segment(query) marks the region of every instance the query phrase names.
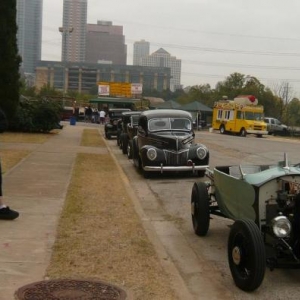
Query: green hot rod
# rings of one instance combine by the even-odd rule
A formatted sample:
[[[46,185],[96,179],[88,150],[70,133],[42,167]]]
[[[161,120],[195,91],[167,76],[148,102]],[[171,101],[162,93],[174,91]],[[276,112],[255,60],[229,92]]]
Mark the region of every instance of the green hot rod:
[[[264,278],[266,268],[300,268],[300,164],[290,164],[286,154],[281,154],[281,160],[275,164],[270,164],[265,161],[263,164],[245,164],[230,166],[217,166],[212,170],[207,168],[206,175],[210,180],[206,182],[195,182],[192,188],[191,199],[191,213],[194,232],[201,237],[207,235],[212,215],[228,218],[234,221],[230,230],[227,247],[228,251],[228,260],[232,276],[236,286],[245,291],[253,291],[260,286]]]

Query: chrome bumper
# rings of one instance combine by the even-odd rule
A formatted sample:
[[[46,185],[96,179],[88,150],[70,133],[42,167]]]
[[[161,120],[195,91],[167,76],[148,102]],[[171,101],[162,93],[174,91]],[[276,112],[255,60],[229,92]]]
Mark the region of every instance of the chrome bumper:
[[[184,166],[166,166],[162,165],[160,166],[147,166],[143,167],[143,170],[148,171],[159,172],[164,173],[162,172],[166,172],[185,171],[190,171],[192,172],[200,170],[205,170],[210,167],[208,165],[204,165],[198,166],[200,165]]]
[[[264,135],[268,135],[268,131],[258,130],[247,130],[247,133],[251,134]]]

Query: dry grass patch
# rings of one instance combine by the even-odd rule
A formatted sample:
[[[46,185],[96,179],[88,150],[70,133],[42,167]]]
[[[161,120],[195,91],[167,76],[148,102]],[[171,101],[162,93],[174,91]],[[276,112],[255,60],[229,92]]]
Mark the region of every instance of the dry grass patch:
[[[2,172],[5,173],[19,162],[28,155],[29,155],[30,151],[23,150],[19,150],[5,149],[6,150],[1,150],[1,156]]]
[[[78,154],[64,207],[59,224],[56,241],[53,248],[52,258],[46,274],[52,279],[59,278],[91,278],[103,280],[120,286],[131,291],[134,299],[152,300],[157,299],[176,299],[170,284],[170,280],[161,265],[152,244],[148,239],[140,220],[127,193],[117,167],[109,154],[102,155],[92,154]]]
[[[6,132],[0,134],[0,143],[27,143],[42,144],[59,131],[54,131],[48,134],[32,133],[20,133]],[[25,150],[7,149],[3,149],[0,154],[1,155],[2,171],[5,173],[19,162],[28,155],[32,151]]]
[[[0,142],[3,143],[27,143],[42,144],[54,135],[59,133],[59,131],[58,130],[54,130],[49,133],[45,134],[46,133],[21,133],[15,132],[17,133],[11,132],[5,132],[0,134]]]
[[[105,147],[106,146],[97,129],[84,129],[83,132],[81,142],[81,146],[95,147],[97,146],[101,147]]]

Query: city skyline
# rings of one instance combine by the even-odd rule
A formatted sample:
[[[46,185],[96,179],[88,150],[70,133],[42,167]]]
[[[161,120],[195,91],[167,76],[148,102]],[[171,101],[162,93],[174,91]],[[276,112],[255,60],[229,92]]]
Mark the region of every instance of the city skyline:
[[[133,0],[124,2],[113,0],[104,5],[98,0],[88,0],[88,23],[95,23],[99,20],[111,20],[114,24],[123,26],[128,49],[127,63],[132,65],[133,55],[133,43],[142,39],[148,40],[151,44],[150,52],[153,52],[161,47],[182,60],[182,80],[183,86],[211,83],[212,89],[218,81],[225,80],[226,76],[236,72],[256,77],[264,84],[272,88],[273,84],[288,80],[298,94],[300,90],[300,80],[298,76],[299,60],[300,55],[298,50],[300,41],[298,30],[300,21],[297,13],[300,8],[300,3],[292,0],[287,7],[282,1],[274,0],[271,9],[269,3],[256,0],[250,2],[243,0],[239,1],[229,0],[224,3],[216,0],[206,1],[202,0],[196,2],[192,0],[182,1],[177,0],[171,1],[167,0],[163,2],[155,0],[141,5],[140,1]],[[61,38],[57,29],[61,24],[62,0],[44,0],[45,16],[43,30],[43,59],[60,60]],[[141,12],[147,10],[147,18]]]

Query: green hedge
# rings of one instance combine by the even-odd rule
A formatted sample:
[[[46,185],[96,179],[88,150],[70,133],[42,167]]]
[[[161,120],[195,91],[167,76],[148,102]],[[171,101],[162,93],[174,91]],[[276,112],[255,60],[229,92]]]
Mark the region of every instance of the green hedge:
[[[54,129],[59,128],[60,119],[62,111],[62,106],[58,103],[42,100],[33,100],[29,101],[28,100],[20,102],[15,115],[13,119],[9,121],[9,130],[13,131],[24,132],[49,132]]]

